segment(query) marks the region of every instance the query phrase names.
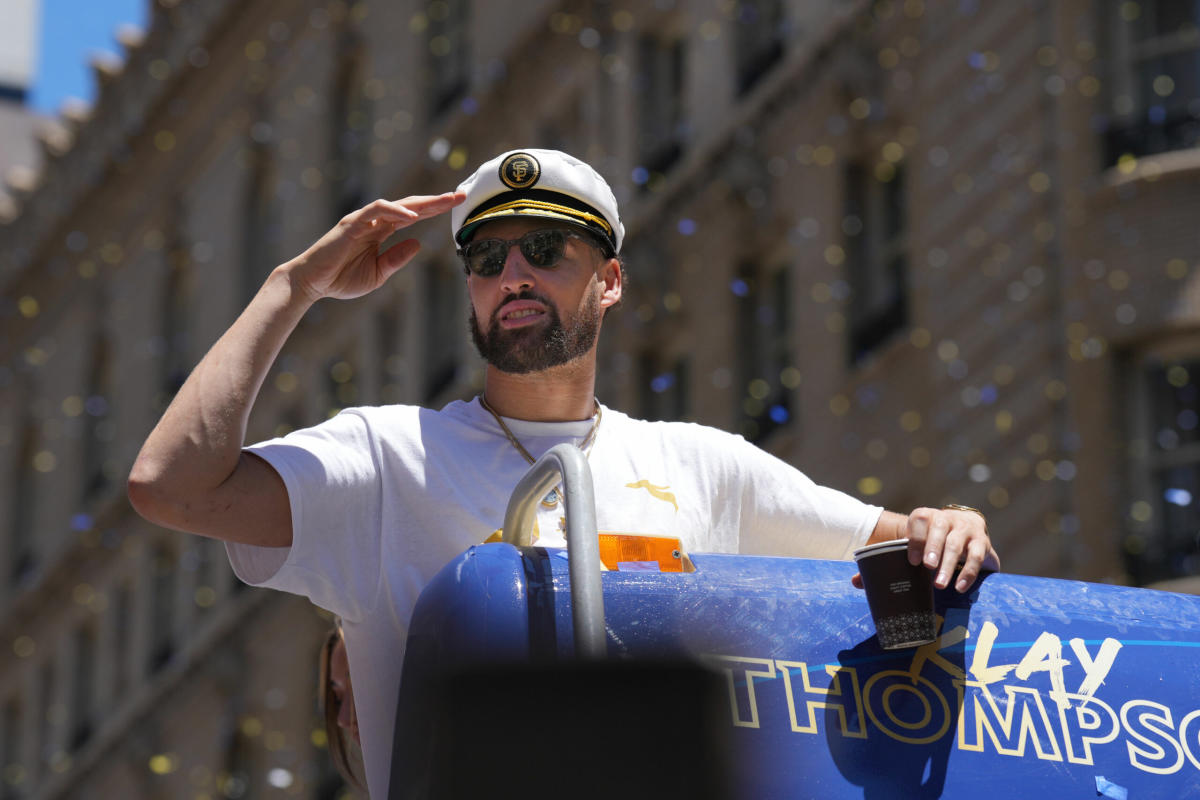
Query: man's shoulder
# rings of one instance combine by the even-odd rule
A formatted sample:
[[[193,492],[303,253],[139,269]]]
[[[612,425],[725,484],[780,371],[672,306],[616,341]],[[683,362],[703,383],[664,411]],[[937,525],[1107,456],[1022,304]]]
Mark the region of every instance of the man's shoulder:
[[[605,413],[615,418],[628,435],[642,437],[657,437],[674,445],[689,444],[696,446],[720,446],[733,447],[750,446],[742,436],[711,426],[691,421],[669,420],[647,420],[631,416],[619,411],[610,411],[606,409]]]
[[[328,429],[331,433],[357,428],[367,436],[387,438],[422,435],[438,429],[473,424],[477,415],[472,413],[471,404],[463,401],[454,401],[439,409],[412,404],[365,405],[344,408],[324,422],[314,426],[312,430]]]
[[[424,410],[421,406],[402,404],[389,404],[385,405],[368,405],[345,407],[323,424],[360,425],[367,429],[387,429],[410,423],[415,423]]]
[[[472,412],[472,403],[460,400],[454,400],[440,408],[431,408],[423,405],[403,403],[355,406],[342,409],[339,413],[356,415],[374,424],[399,420],[427,421],[438,420],[465,420],[478,416]]]

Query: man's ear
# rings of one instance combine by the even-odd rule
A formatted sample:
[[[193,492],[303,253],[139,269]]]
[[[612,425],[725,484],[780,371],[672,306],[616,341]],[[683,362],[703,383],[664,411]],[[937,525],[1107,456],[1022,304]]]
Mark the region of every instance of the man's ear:
[[[599,276],[605,284],[601,299],[601,306],[606,309],[618,304],[621,300],[623,287],[621,266],[619,260],[615,258],[608,258],[601,267]]]

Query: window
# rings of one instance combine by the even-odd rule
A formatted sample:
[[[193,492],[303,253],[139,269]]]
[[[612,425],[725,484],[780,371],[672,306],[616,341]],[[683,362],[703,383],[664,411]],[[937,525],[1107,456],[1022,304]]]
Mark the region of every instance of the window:
[[[76,630],[73,660],[70,712],[72,716],[69,748],[73,751],[78,750],[90,739],[93,732],[94,694],[94,676],[93,667],[96,656],[96,635],[93,627],[89,623]]]
[[[639,398],[642,416],[649,420],[681,420],[686,418],[689,404],[688,390],[689,366],[686,358],[676,359],[665,368],[658,353],[647,351],[642,354],[639,360]]]
[[[469,82],[469,39],[468,35],[470,15],[468,0],[434,0],[427,5],[427,44],[430,61],[430,101],[434,116],[446,111],[466,92]]]
[[[345,48],[348,52],[342,59],[336,74],[332,93],[331,136],[333,144],[331,161],[328,167],[334,208],[334,219],[340,219],[365,204],[369,169],[367,157],[371,109],[364,90],[364,77],[363,58],[356,39],[348,36]]]
[[[185,381],[192,367],[190,341],[190,331],[192,312],[192,267],[190,254],[183,238],[177,234],[166,250],[166,267],[167,272],[163,293],[161,328],[164,347],[161,378],[163,397],[161,405],[164,409]]]
[[[360,404],[360,393],[358,379],[358,372],[353,355],[348,353],[333,357],[327,364],[325,389],[330,402],[327,415],[331,417],[343,408]]]
[[[735,23],[735,57],[738,94],[744,94],[783,57],[785,43],[784,12],[782,0],[742,0],[737,3]]]
[[[226,748],[225,768],[219,774],[217,781],[217,789],[224,796],[230,798],[249,798],[258,796],[261,792],[261,787],[256,784],[252,777],[255,773],[254,743],[250,736],[243,731],[243,723],[247,718],[235,719],[235,725],[229,733],[229,739]]]
[[[1200,357],[1184,358],[1150,358],[1137,369],[1133,407],[1134,416],[1132,496],[1127,519],[1129,526],[1124,542],[1126,568],[1136,585],[1200,574],[1200,446]]]
[[[425,403],[433,402],[452,385],[457,374],[460,358],[459,350],[463,328],[463,323],[458,301],[462,291],[461,272],[442,263],[431,263],[424,272],[425,304],[426,323],[424,329],[428,334],[425,351]]]
[[[37,429],[30,415],[26,414],[20,429],[20,442],[12,496],[10,550],[11,578],[18,584],[32,572],[36,560],[33,527],[35,523],[36,504],[35,483],[34,477],[37,473],[34,465],[37,443]]]
[[[539,142],[541,147],[569,152],[573,151],[578,143],[586,139],[584,132],[587,118],[581,102],[584,98],[583,93],[577,92],[566,98],[554,110],[555,116],[541,120],[534,140]]]
[[[404,298],[399,295],[392,295],[391,300],[380,307],[376,315],[376,329],[379,352],[378,363],[382,366],[381,385],[381,400],[384,404],[401,403],[405,396],[405,382],[407,370],[402,341],[401,311],[404,306]]]
[[[1192,147],[1200,143],[1200,3],[1175,0],[1111,0],[1104,11],[1108,37],[1110,117],[1106,134],[1106,165],[1113,164],[1124,155],[1139,156]]]
[[[243,202],[245,210],[242,249],[242,291],[244,303],[248,303],[258,291],[269,272],[275,266],[274,257],[280,227],[275,199],[276,185],[276,168],[272,158],[269,137],[263,137],[264,141],[253,140],[248,146],[248,167],[249,177]],[[258,131],[264,123],[260,123],[253,128]]]
[[[151,561],[151,634],[149,656],[149,670],[152,674],[165,666],[174,654],[175,585],[177,566],[175,555],[169,547],[159,545],[154,551]]]
[[[214,550],[214,545],[219,547],[221,543],[200,537],[194,537],[185,547],[180,559],[180,567],[194,576],[192,584],[192,601],[195,607],[197,616],[202,616],[215,606],[219,596],[219,566],[217,554]]]
[[[65,709],[57,696],[56,675],[57,665],[52,656],[42,667],[39,691],[39,707],[41,714],[37,751],[38,757],[44,766],[43,774],[47,774],[66,757],[59,744],[58,731],[62,722]]]
[[[842,224],[845,246],[847,280],[851,290],[848,309],[849,353],[851,363],[858,363],[908,323],[906,228],[904,205],[904,174],[902,165],[881,162],[873,170],[858,162],[851,162],[845,170],[846,203]]]
[[[24,767],[20,744],[21,707],[17,698],[11,698],[5,703],[0,721],[0,782],[0,799],[5,800],[15,800],[22,795],[21,788],[28,778]]]
[[[645,178],[640,185],[644,188],[652,185],[654,178],[666,172],[679,158],[682,152],[683,130],[683,107],[685,64],[685,49],[682,40],[665,40],[653,34],[645,34],[638,38],[638,70],[635,83],[636,91],[637,150],[640,169]]]
[[[108,462],[110,445],[115,435],[115,425],[110,416],[111,378],[111,349],[107,335],[102,331],[97,331],[92,342],[83,417],[83,452],[84,496],[89,499],[104,491],[110,484],[110,472],[113,467]]]
[[[789,288],[788,271],[784,268],[757,275],[752,266],[746,266],[731,286],[737,300],[737,347],[739,366],[738,380],[742,391],[739,429],[743,436],[753,442],[760,441],[777,428],[789,422],[793,414],[792,391],[799,383],[799,371],[793,366],[790,342]]]
[[[130,654],[133,619],[133,594],[132,587],[128,581],[123,581],[117,588],[113,608],[110,632],[113,638],[114,669],[112,679],[112,691],[115,698],[121,698],[129,687],[131,660]]]

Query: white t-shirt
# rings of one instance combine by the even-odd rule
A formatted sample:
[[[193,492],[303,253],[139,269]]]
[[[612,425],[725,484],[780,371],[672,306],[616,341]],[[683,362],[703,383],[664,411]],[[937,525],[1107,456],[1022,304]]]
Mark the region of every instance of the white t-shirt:
[[[477,400],[453,402],[439,412],[407,405],[348,409],[321,425],[247,448],[273,466],[288,487],[294,539],[290,549],[231,544],[226,547],[236,574],[246,582],[302,595],[343,619],[370,796],[386,798],[398,687],[411,612],[422,589],[447,562],[500,529],[511,492],[529,465]],[[587,455],[594,483],[598,529],[610,532],[679,536],[686,552],[734,552],[845,560],[869,537],[882,510],[837,491],[816,485],[798,470],[735,435],[695,424],[645,422],[604,407],[602,421]],[[541,423],[504,419],[512,432],[535,458],[559,442],[583,443],[593,422]],[[560,507],[539,510],[535,528],[538,546],[564,547]]]

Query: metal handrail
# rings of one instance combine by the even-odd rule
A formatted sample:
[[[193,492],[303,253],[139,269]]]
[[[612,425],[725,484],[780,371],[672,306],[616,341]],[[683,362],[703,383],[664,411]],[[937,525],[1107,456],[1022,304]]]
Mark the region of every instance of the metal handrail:
[[[576,656],[583,658],[603,658],[606,654],[605,619],[601,586],[601,566],[592,475],[586,457],[576,446],[564,443],[553,447],[538,459],[518,482],[509,500],[504,517],[503,541],[518,546],[531,546],[532,529],[538,503],[561,479],[564,485],[563,494]]]

